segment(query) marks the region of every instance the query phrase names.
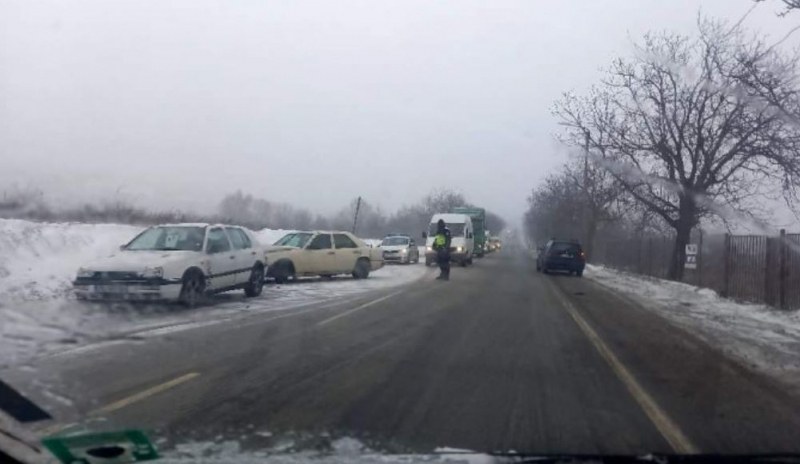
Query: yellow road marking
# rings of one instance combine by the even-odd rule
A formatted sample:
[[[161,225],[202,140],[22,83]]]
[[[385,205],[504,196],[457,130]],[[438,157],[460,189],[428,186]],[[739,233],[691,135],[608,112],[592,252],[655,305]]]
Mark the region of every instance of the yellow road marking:
[[[700,451],[681,430],[678,426],[647,392],[589,324],[563,295],[560,290],[551,284],[552,289],[559,299],[565,309],[601,355],[610,366],[612,370],[622,382],[645,413],[660,433],[676,453],[687,454],[696,453]]]
[[[328,324],[338,319],[349,315],[353,313],[389,299],[403,292],[402,291],[398,291],[385,296],[372,301],[368,302],[356,307],[337,315],[319,322],[315,325],[322,326]]]
[[[90,412],[89,415],[97,415],[106,414],[123,408],[147,398],[175,387],[200,375],[198,372],[192,372],[147,389],[135,394],[122,399]]]

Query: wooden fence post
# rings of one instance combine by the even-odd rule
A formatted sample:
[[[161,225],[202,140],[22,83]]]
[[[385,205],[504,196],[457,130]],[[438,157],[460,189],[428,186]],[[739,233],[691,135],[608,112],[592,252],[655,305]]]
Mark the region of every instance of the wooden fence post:
[[[785,229],[780,229],[779,256],[779,305],[780,309],[786,309],[786,241],[786,236]]]
[[[723,283],[723,287],[722,296],[726,298],[729,297],[730,291],[730,258],[731,238],[730,233],[726,233],[724,237],[724,264]]]
[[[773,288],[771,284],[771,274],[772,264],[774,261],[774,254],[775,242],[773,237],[766,236],[766,248],[764,270],[764,300],[767,305],[774,306],[775,304]]]

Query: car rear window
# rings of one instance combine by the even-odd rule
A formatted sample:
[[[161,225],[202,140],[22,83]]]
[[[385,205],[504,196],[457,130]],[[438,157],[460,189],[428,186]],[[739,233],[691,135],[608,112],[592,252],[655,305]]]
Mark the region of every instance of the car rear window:
[[[557,242],[551,245],[550,252],[554,254],[569,252],[570,253],[580,253],[581,249],[580,245],[572,243],[564,242]]]

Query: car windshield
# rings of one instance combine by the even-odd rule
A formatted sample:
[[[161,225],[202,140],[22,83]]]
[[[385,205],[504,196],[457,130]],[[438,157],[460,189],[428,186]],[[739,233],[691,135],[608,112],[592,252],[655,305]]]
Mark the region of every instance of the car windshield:
[[[141,434],[151,437],[165,462],[396,463],[492,462],[465,452],[506,453],[506,461],[573,461],[607,455],[621,462],[726,460],[800,460],[800,0],[0,0],[0,464],[10,460],[3,447],[16,436],[35,435],[30,453],[50,444],[67,463],[140,459]],[[7,384],[53,416],[6,426],[19,402],[7,400]],[[112,438],[123,443],[90,449],[90,445]],[[435,235],[441,219],[452,239]]]
[[[465,223],[446,223],[446,226],[449,230],[451,234],[451,237],[460,237],[464,236]],[[438,227],[437,223],[431,223],[429,226],[429,230],[428,232],[430,236],[434,236],[437,232]]]
[[[313,234],[309,233],[291,233],[286,235],[277,241],[274,245],[279,246],[287,246],[300,248],[304,248]]]
[[[382,246],[389,246],[408,245],[410,239],[406,237],[388,237],[383,239],[381,243]]]
[[[130,251],[202,251],[205,234],[205,227],[174,226],[169,227],[155,227],[147,229],[125,246],[125,250]]]

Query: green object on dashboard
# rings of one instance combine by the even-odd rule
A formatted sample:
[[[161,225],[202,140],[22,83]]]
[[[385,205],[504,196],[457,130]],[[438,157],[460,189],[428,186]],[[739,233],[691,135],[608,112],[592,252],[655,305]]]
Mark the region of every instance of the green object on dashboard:
[[[98,462],[129,463],[159,459],[157,451],[144,432],[137,430],[125,430],[123,431],[94,433],[66,436],[54,436],[42,439],[42,444],[61,462],[65,464],[90,464]]]

